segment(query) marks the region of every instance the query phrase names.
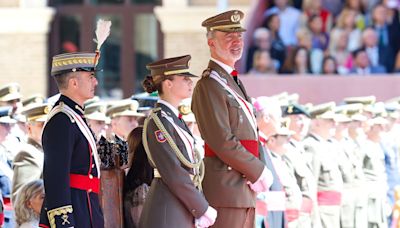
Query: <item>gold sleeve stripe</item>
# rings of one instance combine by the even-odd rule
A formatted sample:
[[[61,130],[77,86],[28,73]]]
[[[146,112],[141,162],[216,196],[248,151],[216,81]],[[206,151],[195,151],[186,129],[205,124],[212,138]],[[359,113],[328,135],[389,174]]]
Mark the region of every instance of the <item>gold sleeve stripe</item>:
[[[71,223],[68,220],[68,215],[66,214],[71,214],[73,211],[72,205],[68,205],[66,206],[65,206],[53,209],[47,212],[48,217],[50,225],[51,228],[56,228],[55,216],[59,216],[62,215],[63,223],[63,224],[67,223]]]

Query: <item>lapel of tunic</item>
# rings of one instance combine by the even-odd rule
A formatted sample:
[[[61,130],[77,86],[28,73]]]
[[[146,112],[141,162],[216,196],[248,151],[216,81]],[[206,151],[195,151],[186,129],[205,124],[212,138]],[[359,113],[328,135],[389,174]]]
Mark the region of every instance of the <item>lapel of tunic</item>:
[[[213,71],[217,72],[220,77],[224,79],[224,81],[226,81],[228,86],[231,88],[243,98],[249,101],[245,90],[240,80],[238,80],[238,84],[236,83],[232,77],[229,72],[227,72],[220,66],[216,63],[212,61],[210,61],[209,64],[209,68]]]
[[[186,131],[185,128],[186,125],[176,116],[170,108],[163,104],[159,103],[157,103],[157,107],[159,107],[165,112],[168,117],[172,118],[173,122],[177,125],[183,130]],[[169,127],[165,126],[168,130],[168,128],[172,129],[172,133],[171,131],[170,134],[173,133],[175,137],[176,138],[181,141],[181,145],[184,145],[183,140],[176,131],[176,130],[173,126]],[[183,146],[178,148],[185,151],[181,151],[182,153],[185,157],[187,159],[190,161],[190,158],[188,154],[192,152],[187,151],[185,146]],[[191,135],[190,130],[188,133]]]

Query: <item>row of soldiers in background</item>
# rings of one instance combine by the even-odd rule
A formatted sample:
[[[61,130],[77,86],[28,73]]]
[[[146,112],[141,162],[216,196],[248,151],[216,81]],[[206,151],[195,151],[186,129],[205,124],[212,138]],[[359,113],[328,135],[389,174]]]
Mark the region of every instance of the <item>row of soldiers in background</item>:
[[[25,183],[42,178],[43,164],[44,157],[41,142],[42,131],[48,114],[58,97],[51,97],[47,99],[38,95],[33,96],[23,99],[19,84],[11,83],[0,88],[0,169],[1,211],[0,215],[5,217],[1,221],[2,227],[14,227],[13,211],[12,202],[15,202],[18,192]],[[153,106],[158,97],[146,95],[145,99],[139,98],[105,102],[96,97],[85,102],[85,118],[96,137],[101,162],[102,182],[102,206],[104,210],[106,227],[123,227],[123,185],[125,174],[129,168],[128,149],[126,141],[129,133],[144,120],[145,112]],[[138,99],[141,104],[140,109]]]
[[[399,164],[400,134],[399,99],[393,99],[385,103],[376,102],[374,97],[346,98],[342,104],[336,106],[333,102],[314,106],[298,104],[298,97],[285,93],[272,97],[260,97],[254,100],[261,141],[272,163],[269,167],[276,177],[269,192],[260,194],[257,206],[259,228],[268,224],[275,224],[273,213],[284,213],[284,220],[281,226],[296,227],[387,227],[391,223],[396,224],[400,212],[396,206],[396,188],[400,183],[400,168]],[[0,88],[1,107],[0,112],[0,185],[4,202],[6,227],[12,225],[12,209],[9,198],[13,200],[23,184],[42,176],[43,155],[41,147],[41,130],[52,102],[46,103],[44,98],[32,97],[23,102],[17,83]],[[123,227],[124,222],[123,215],[123,186],[125,171],[129,169],[132,155],[128,153],[127,139],[130,132],[141,124],[149,110],[157,99],[157,96],[146,95],[120,101],[105,102],[95,98],[85,103],[85,118],[96,136],[102,167],[102,203],[105,220],[105,227]],[[190,127],[195,123],[194,117],[187,106],[182,106],[181,110]],[[194,128],[190,128],[199,139],[199,133]]]
[[[400,150],[400,136],[399,99],[393,99],[385,103],[375,101],[375,96],[346,98],[341,104],[336,106],[334,102],[317,105],[300,105],[295,102],[287,100],[287,96],[283,94],[275,97],[260,97],[254,100],[254,106],[257,111],[258,126],[260,130],[261,139],[274,166],[270,167],[276,175],[271,191],[259,195],[257,204],[258,214],[258,227],[264,227],[263,221],[268,224],[276,224],[273,214],[283,212],[287,227],[397,227],[399,214],[399,200],[394,196],[399,194],[400,178],[399,154]]]

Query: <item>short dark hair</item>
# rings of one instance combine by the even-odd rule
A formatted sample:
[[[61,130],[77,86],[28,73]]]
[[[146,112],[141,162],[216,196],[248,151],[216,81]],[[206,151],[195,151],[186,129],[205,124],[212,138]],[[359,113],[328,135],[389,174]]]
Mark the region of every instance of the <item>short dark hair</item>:
[[[75,76],[76,75],[72,72],[65,72],[67,73],[62,73],[54,76],[55,81],[59,90],[63,89],[67,89],[68,87],[68,83],[69,79]]]
[[[362,48],[359,48],[353,51],[352,53],[352,57],[355,58],[362,52],[365,52],[366,50],[364,47],[360,47]]]

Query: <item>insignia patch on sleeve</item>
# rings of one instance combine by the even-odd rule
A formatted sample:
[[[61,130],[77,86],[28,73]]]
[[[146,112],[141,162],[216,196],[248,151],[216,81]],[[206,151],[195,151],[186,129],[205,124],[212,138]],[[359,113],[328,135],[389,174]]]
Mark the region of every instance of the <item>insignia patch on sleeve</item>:
[[[166,137],[164,135],[161,131],[162,130],[158,130],[154,132],[157,140],[158,142],[162,143],[166,141]]]

